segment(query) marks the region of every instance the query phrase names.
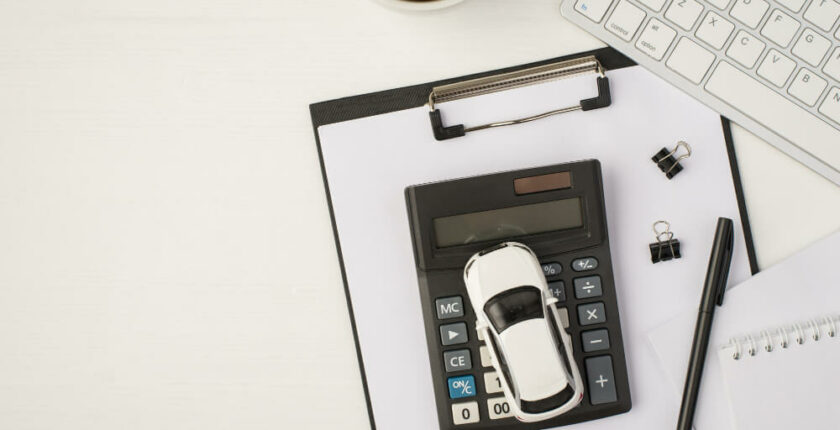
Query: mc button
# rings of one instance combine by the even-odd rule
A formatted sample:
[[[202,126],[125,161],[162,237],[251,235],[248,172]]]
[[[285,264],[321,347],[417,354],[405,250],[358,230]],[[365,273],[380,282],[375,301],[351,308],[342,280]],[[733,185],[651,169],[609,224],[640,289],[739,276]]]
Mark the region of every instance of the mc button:
[[[448,297],[440,298],[435,300],[435,305],[438,319],[447,319],[460,317],[464,315],[462,299],[460,296],[454,296],[452,297]]]

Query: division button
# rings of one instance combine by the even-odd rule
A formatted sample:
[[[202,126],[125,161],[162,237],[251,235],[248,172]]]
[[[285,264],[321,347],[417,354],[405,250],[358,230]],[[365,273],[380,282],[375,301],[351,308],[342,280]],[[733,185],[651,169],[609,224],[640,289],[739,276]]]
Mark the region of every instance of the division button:
[[[464,314],[462,298],[459,296],[440,298],[435,301],[435,305],[438,319],[446,319],[462,317]]]
[[[548,285],[549,290],[554,298],[556,298],[560,302],[565,302],[566,300],[565,290],[565,286],[563,281],[556,281],[552,282],[549,282]]]
[[[581,334],[583,351],[586,352],[592,352],[606,350],[610,348],[608,332],[607,329],[599,329],[584,332]]]
[[[459,323],[449,324],[440,326],[441,343],[445,346],[467,343],[468,339],[466,323],[461,322]]]
[[[595,275],[581,278],[574,279],[575,298],[580,299],[584,299],[594,297],[598,297],[603,294],[601,280],[600,276]]]
[[[598,302],[578,306],[578,313],[579,323],[584,326],[602,323],[606,321],[605,308],[603,302]]]
[[[582,258],[574,260],[571,265],[573,270],[578,272],[582,271],[595,270],[598,266],[598,260],[594,257],[585,257],[587,258]]]
[[[460,349],[462,350],[447,351],[443,353],[446,372],[453,372],[467,370],[471,369],[472,365],[471,360],[471,354],[469,349]]]
[[[585,362],[589,391],[590,403],[594,405],[609,403],[617,401],[616,389],[614,379],[612,363],[610,356],[599,356],[586,359]]]
[[[448,378],[448,383],[449,395],[451,399],[455,399],[476,396],[475,381],[473,375],[467,375],[465,376],[461,376]]]
[[[559,263],[555,262],[550,262],[548,263],[542,263],[542,269],[545,277],[548,279],[556,277],[560,275],[562,271],[562,267]]]
[[[478,403],[474,401],[472,402],[452,404],[453,423],[457,425],[473,423],[477,423],[480,419],[478,407]]]

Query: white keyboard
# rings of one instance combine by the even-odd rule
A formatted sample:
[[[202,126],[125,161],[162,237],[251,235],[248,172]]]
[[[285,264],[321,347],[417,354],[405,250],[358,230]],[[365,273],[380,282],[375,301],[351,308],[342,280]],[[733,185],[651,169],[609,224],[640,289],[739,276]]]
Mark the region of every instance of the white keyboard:
[[[840,3],[832,0],[565,0],[560,8],[564,16],[655,73],[751,131],[840,186],[840,27]]]

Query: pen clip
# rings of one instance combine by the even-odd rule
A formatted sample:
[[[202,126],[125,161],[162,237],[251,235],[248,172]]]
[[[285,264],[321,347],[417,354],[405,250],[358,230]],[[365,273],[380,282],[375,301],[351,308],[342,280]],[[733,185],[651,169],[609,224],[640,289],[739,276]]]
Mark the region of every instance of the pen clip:
[[[727,237],[727,242],[724,247],[724,253],[723,264],[720,268],[719,277],[719,282],[715,299],[716,305],[722,306],[730,269],[734,243],[734,235],[731,229]]]

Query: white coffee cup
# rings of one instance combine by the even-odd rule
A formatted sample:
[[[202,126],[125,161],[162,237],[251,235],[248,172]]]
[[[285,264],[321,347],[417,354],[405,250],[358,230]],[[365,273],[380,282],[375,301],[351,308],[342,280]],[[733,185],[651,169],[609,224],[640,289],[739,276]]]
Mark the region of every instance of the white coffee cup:
[[[464,0],[375,0],[378,2],[387,6],[403,10],[422,11],[439,9],[454,5],[463,1]]]

